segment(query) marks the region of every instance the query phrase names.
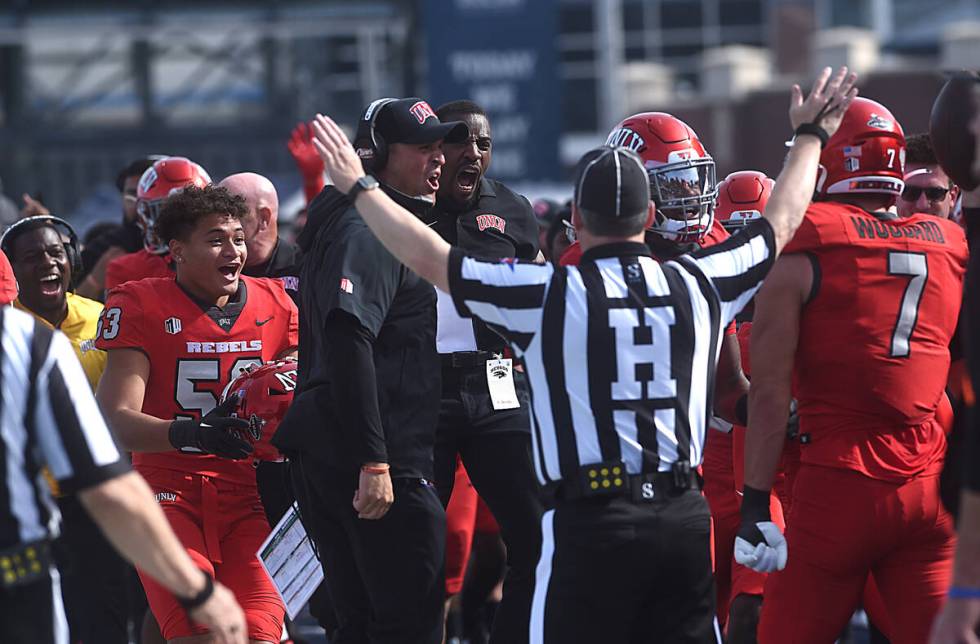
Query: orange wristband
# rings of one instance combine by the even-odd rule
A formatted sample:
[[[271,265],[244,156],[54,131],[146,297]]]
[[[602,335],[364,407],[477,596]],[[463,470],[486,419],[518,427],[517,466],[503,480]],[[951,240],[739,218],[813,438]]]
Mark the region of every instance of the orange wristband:
[[[361,471],[366,473],[379,475],[381,474],[385,474],[389,472],[389,466],[386,464],[378,466],[370,466],[364,465],[361,467]]]

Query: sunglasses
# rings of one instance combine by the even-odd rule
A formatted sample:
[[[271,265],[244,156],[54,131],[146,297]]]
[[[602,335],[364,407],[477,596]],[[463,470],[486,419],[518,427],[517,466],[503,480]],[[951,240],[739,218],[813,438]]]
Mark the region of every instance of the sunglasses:
[[[471,145],[475,144],[478,150],[482,152],[486,152],[490,150],[492,146],[492,139],[489,137],[478,137],[472,136],[465,139],[460,139],[449,141],[445,141],[445,144],[450,145]]]
[[[924,192],[927,199],[931,202],[938,202],[945,198],[949,192],[949,188],[933,187],[921,188],[923,187],[906,186],[903,190],[901,194],[902,199],[909,202],[916,202]]]

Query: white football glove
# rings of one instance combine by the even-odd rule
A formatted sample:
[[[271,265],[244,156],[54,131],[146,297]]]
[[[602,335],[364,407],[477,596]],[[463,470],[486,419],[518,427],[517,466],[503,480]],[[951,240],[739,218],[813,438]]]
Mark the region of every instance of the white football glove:
[[[748,567],[757,572],[766,573],[782,570],[787,563],[788,553],[787,543],[782,533],[777,525],[770,521],[766,521],[747,524],[743,523],[735,540],[734,551],[734,556],[737,563]]]

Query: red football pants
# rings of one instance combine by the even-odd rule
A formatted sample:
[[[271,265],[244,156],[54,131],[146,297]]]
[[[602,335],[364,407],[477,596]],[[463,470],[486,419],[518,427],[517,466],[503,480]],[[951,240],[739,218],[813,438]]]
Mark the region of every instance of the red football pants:
[[[704,482],[703,492],[711,510],[712,526],[712,547],[716,586],[716,613],[720,628],[726,628],[731,600],[741,594],[763,595],[767,574],[757,572],[734,561],[734,541],[740,525],[740,510],[741,498],[737,491],[733,461],[734,436],[709,429],[707,433],[702,471]],[[784,524],[781,506],[774,493],[769,501],[772,520],[782,529]]]
[[[446,531],[445,585],[447,596],[455,595],[461,591],[471,551],[477,515],[479,497],[469,478],[467,473],[458,456],[454,484],[450,501],[446,509]]]
[[[787,568],[768,577],[759,629],[760,644],[824,644],[836,640],[859,602],[870,572],[889,616],[892,644],[920,644],[928,640],[930,625],[943,603],[950,579],[955,541],[952,520],[939,500],[938,475],[922,475],[899,485],[872,479],[851,471],[802,464],[796,479],[786,535],[789,551]]]
[[[250,639],[277,642],[281,639],[285,608],[271,581],[255,555],[270,530],[256,489],[196,475],[155,468],[141,467],[140,471],[152,489],[172,528],[196,565],[231,590],[244,611]],[[143,572],[138,570],[150,607],[166,640],[206,633],[207,629],[190,621],[172,593]]]

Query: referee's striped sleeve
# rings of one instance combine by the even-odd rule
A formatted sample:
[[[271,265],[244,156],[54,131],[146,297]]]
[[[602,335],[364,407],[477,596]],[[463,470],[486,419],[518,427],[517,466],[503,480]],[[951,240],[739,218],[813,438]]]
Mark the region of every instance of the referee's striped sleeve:
[[[765,277],[771,269],[776,259],[774,230],[768,220],[760,219],[753,222],[738,233],[721,243],[679,258],[678,263],[692,273],[701,273],[709,280],[720,301],[720,316],[724,324],[728,324],[749,302],[761,286]]]
[[[459,249],[454,247],[450,252],[449,263],[449,279],[450,293],[459,314],[464,318],[477,317],[516,344],[525,346],[541,327],[542,309],[548,286],[554,271],[553,266],[506,260],[499,262],[487,262],[468,257]]]
[[[37,357],[43,360],[38,369],[31,404],[28,414],[46,463],[64,492],[73,493],[98,484],[128,471],[130,466],[107,426],[94,398],[86,377],[69,341],[62,333],[48,329],[38,324],[35,331],[33,341]]]

